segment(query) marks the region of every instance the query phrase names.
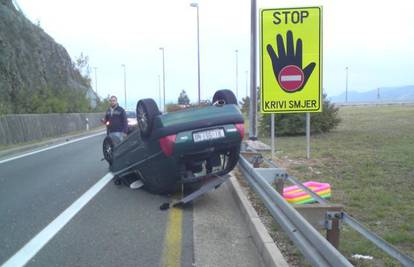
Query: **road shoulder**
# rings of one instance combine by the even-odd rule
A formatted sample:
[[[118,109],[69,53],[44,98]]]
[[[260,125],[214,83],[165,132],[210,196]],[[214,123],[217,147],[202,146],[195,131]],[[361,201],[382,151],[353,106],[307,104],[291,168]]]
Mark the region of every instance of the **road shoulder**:
[[[257,213],[244,193],[237,179],[234,176],[230,178],[229,187],[234,198],[237,203],[252,236],[257,249],[261,256],[264,262],[265,266],[272,266],[287,267],[289,266],[282,254],[267,231],[265,227]]]
[[[34,141],[30,143],[24,144],[17,144],[5,149],[0,150],[0,159],[10,157],[26,152],[34,151],[34,150],[54,145],[63,143],[74,139],[83,137],[101,132],[104,133],[104,128],[100,127],[99,128],[93,129],[89,131],[77,132],[58,137],[49,138],[42,140]]]
[[[194,201],[193,205],[194,213],[194,234],[194,256],[195,266],[268,266],[262,259],[256,247],[251,233],[240,209],[233,196],[230,182],[226,182],[215,191],[213,191]]]

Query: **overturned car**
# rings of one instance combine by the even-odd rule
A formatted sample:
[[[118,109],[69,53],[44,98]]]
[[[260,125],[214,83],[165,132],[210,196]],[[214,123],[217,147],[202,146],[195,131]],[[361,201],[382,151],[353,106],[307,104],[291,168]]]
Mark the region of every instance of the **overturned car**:
[[[126,139],[119,143],[110,136],[106,137],[103,144],[104,157],[109,163],[111,172],[117,177],[134,176],[142,181],[148,191],[159,194],[170,193],[178,190],[184,185],[195,190],[211,180],[223,176],[232,170],[238,162],[241,144],[244,134],[244,122],[243,117],[237,105],[237,100],[232,91],[228,90],[219,90],[214,94],[212,105],[187,109],[169,113],[161,114],[154,100],[150,99],[143,99],[138,101],[136,110],[138,123],[138,128],[128,135]],[[219,186],[220,181],[215,183],[215,187]]]

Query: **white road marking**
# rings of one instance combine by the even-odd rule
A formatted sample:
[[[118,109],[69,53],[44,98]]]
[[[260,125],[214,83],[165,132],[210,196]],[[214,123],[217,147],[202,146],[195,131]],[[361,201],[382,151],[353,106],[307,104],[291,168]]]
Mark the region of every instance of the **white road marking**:
[[[300,75],[282,75],[281,77],[281,81],[300,81],[302,80],[302,76]]]
[[[4,163],[17,159],[28,156],[38,153],[46,151],[52,149],[62,146],[77,142],[90,138],[98,136],[103,134],[106,132],[101,132],[96,134],[95,134],[80,138],[69,141],[56,145],[48,147],[34,151],[20,155],[3,160],[0,160],[0,164]]]
[[[86,205],[96,194],[100,192],[105,185],[112,179],[114,175],[110,172],[103,177],[94,185],[77,200],[40,232],[34,237],[0,267],[12,267],[23,266],[41,250],[63,227]]]

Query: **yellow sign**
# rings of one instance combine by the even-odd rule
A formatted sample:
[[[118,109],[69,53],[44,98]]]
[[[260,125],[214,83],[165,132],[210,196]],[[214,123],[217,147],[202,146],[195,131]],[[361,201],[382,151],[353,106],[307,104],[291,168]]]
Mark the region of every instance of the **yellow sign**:
[[[322,7],[309,7],[305,8],[261,9],[261,47],[261,60],[260,64],[261,72],[261,111],[264,113],[286,113],[309,112],[322,112],[322,106]]]

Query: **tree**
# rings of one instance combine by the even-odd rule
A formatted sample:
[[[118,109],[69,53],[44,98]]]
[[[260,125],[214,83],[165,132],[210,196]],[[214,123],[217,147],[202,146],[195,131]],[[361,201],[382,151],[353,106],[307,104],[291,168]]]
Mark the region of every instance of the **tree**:
[[[74,67],[79,73],[83,81],[83,82],[86,87],[91,88],[91,76],[90,78],[91,69],[89,65],[89,57],[82,54],[84,53],[81,52],[80,56],[77,58],[73,65]]]
[[[84,56],[82,52],[81,52],[80,56],[76,59],[75,64],[75,68],[78,69],[82,76],[87,77],[91,76],[90,75],[89,58],[88,56]]]
[[[190,101],[190,100],[185,90],[182,90],[178,98],[178,104],[181,105],[189,105]]]
[[[106,110],[110,105],[110,96],[109,94],[106,98],[101,100],[100,98],[97,98],[96,106],[95,107],[92,111],[95,112],[102,112],[106,111]]]
[[[247,96],[243,98],[242,97],[242,101],[240,101],[241,109],[242,113],[248,114],[249,112],[250,102],[250,98],[251,97]]]
[[[326,95],[323,95],[323,105],[322,112],[316,113],[311,113],[311,134],[328,132],[336,127],[340,123],[340,119],[338,115],[339,108],[337,107],[326,99]],[[305,128],[306,121],[306,117],[304,113],[289,113],[285,114],[275,114],[275,126],[276,134],[279,136],[302,135],[306,133]],[[262,115],[259,121],[260,133],[264,136],[270,136],[271,122],[271,114],[262,114]]]
[[[245,96],[247,97],[242,98],[242,101],[240,101],[241,109],[242,112],[246,114],[249,114],[250,104],[250,96]],[[257,101],[257,110],[259,113],[260,109],[260,87],[257,87],[256,91]]]

